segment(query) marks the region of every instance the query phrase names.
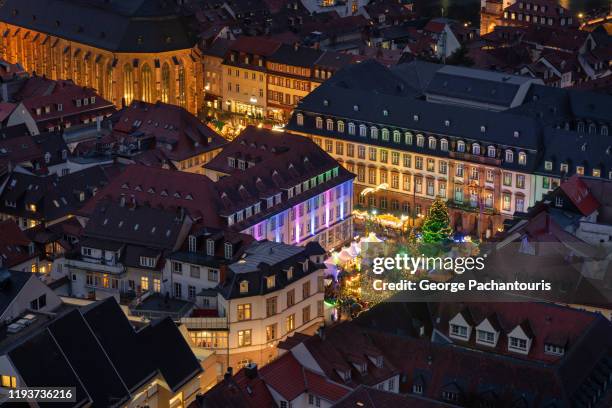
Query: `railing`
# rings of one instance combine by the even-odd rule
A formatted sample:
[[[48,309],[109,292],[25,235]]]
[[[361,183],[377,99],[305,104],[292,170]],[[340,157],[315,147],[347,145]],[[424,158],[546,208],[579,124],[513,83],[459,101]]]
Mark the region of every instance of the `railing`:
[[[482,164],[497,166],[501,166],[501,159],[494,158],[485,156],[475,155],[468,153],[463,152],[449,151],[449,157],[461,160],[474,162]]]
[[[71,268],[82,269],[97,272],[119,274],[123,273],[125,270],[124,266],[120,264],[116,265],[109,265],[102,263],[96,263],[88,262],[76,259],[70,259],[66,258],[64,263],[66,267]]]
[[[184,317],[179,320],[180,324],[184,324],[187,329],[228,329],[228,322],[226,317]]]

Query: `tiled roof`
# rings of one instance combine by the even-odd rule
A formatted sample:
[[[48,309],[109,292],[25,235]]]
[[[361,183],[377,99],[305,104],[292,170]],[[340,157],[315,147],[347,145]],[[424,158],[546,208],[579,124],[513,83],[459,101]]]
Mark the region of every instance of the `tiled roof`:
[[[68,0],[9,0],[0,11],[0,19],[7,23],[59,37],[78,43],[82,43],[106,50],[118,52],[152,53],[192,48],[197,42],[195,30],[190,26],[194,19],[179,9],[174,2],[160,2],[144,0],[101,1],[76,2]],[[18,10],[14,14],[11,10]]]
[[[208,177],[198,174],[168,170],[140,165],[129,165],[90,201],[85,206],[82,210],[84,214],[91,213],[96,206],[98,201],[109,198],[117,204],[124,195],[127,201],[135,200],[137,205],[147,205],[153,208],[161,208],[174,211],[184,208],[195,221],[200,221],[211,227],[220,226],[220,220],[217,213],[218,205],[218,196],[213,183]]]
[[[230,44],[229,48],[230,50],[248,54],[266,57],[272,56],[278,49],[281,45],[281,43],[276,41],[261,37],[241,36]]]
[[[183,108],[173,105],[158,102],[154,104],[138,101],[134,101],[129,106],[116,113],[112,119],[116,122],[113,128],[113,135],[117,143],[123,143],[129,152],[129,144],[141,145],[149,144],[148,137],[154,137],[154,143],[150,148],[162,149],[167,157],[172,160],[181,161],[222,147],[227,141]],[[142,146],[136,150],[145,150]]]
[[[275,132],[250,126],[229,144],[212,160],[203,167],[229,175],[229,177],[223,177],[214,184],[222,199],[222,214],[230,213],[253,204],[263,198],[273,196],[310,178],[337,167],[338,163],[310,139],[292,134]],[[332,178],[331,182],[337,184],[342,181],[346,181],[353,176],[343,168],[339,167],[339,182]],[[305,195],[314,190],[309,190],[300,198],[299,194],[294,200],[304,201]],[[245,169],[240,169],[237,164],[239,160],[245,161]],[[235,167],[230,166],[230,157],[235,160]]]
[[[30,253],[29,248],[31,241],[13,220],[8,220],[0,222],[0,266],[6,268],[10,268],[28,260],[36,256],[34,253]]]
[[[601,205],[591,192],[585,182],[580,179],[578,175],[574,175],[569,179],[560,184],[560,188],[578,209],[583,216],[588,216],[598,209]]]
[[[500,337],[495,347],[482,346],[476,343],[475,329],[467,342],[456,341],[464,346],[489,352],[510,355],[514,358],[535,361],[553,362],[559,360],[559,357],[545,353],[544,345],[552,339],[563,338],[564,342],[560,345],[567,346],[567,352],[571,350],[588,329],[597,321],[598,316],[592,313],[544,303],[471,303],[464,306],[454,303],[439,303],[437,308],[433,313],[436,318],[436,329],[447,335],[449,331],[449,322],[455,315],[463,310],[468,310],[473,318],[473,325],[477,326],[486,318],[495,315],[501,329]],[[520,324],[528,328],[534,338],[528,355],[509,352],[507,334]]]
[[[286,353],[276,360],[260,369],[259,374],[268,387],[272,388],[284,398],[289,401],[293,400],[303,393],[308,393],[313,394],[331,402],[336,401],[341,398],[349,392],[349,388],[335,384],[327,379],[323,376],[303,367],[293,355],[292,353]]]
[[[360,386],[337,402],[331,408],[386,408],[390,407],[423,408],[442,408],[446,407],[451,408],[460,406],[445,403],[431,399],[421,397],[417,395],[401,395],[396,393],[380,390],[372,387]]]

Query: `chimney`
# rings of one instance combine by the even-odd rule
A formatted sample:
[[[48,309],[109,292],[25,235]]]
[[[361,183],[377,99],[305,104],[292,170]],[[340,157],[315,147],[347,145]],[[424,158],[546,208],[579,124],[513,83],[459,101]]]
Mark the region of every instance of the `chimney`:
[[[248,378],[252,380],[253,379],[257,378],[258,374],[258,368],[256,363],[250,362],[252,363],[248,363],[245,367],[245,373],[247,377]]]
[[[229,380],[233,375],[233,371],[232,367],[228,367],[226,373],[224,375],[224,380]]]

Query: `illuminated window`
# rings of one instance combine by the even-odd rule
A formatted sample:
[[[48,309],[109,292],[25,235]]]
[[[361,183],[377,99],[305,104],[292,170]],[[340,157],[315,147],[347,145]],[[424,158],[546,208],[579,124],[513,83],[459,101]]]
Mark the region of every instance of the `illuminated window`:
[[[169,63],[164,63],[162,67],[161,74],[161,101],[168,104],[170,97],[171,82],[170,77],[171,77]]]
[[[248,330],[244,330],[238,331],[238,347],[243,347],[252,345],[251,344],[251,331],[250,329]]]
[[[3,388],[16,388],[16,377],[13,376],[3,375],[1,377],[1,384]]]
[[[123,72],[123,85],[124,93],[123,98],[124,96],[125,103],[129,105],[134,98],[134,82],[133,67],[129,63],[124,65]]]
[[[142,100],[149,103],[153,102],[153,83],[152,72],[151,68],[149,64],[144,64],[142,68],[141,76],[142,88]]]
[[[239,321],[246,320],[250,320],[251,318],[251,304],[239,304],[241,305],[237,305],[237,317]]]

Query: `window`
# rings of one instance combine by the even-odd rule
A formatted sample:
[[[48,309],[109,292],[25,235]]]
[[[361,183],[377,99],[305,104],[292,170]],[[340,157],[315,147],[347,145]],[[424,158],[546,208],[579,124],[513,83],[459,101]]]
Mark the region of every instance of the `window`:
[[[415,394],[422,395],[423,393],[423,386],[420,384],[414,384],[412,388],[412,392]]]
[[[286,317],[286,332],[289,332],[295,330],[295,316],[296,315],[292,314]]]
[[[495,344],[495,333],[482,330],[478,330],[476,331],[477,335],[477,341],[481,343],[491,344]]]
[[[476,143],[475,142],[472,146],[472,154],[476,155],[480,155],[481,151],[480,149],[480,145]]]
[[[563,355],[565,350],[564,351],[564,347],[550,344],[545,344],[544,348],[546,354],[557,355]]]
[[[584,174],[584,166],[577,166],[576,169],[576,173],[579,175],[583,176]]]
[[[266,300],[266,317],[274,316],[277,312],[277,297],[272,297],[267,299]]]
[[[373,125],[370,129],[370,137],[373,139],[377,139],[378,137],[378,129],[374,126]]]
[[[224,253],[225,259],[231,259],[233,255],[233,247],[231,243],[227,242],[226,242],[224,246]]]
[[[193,278],[199,279],[200,277],[200,267],[195,265],[190,265],[190,276]]]
[[[345,130],[344,122],[342,121],[338,121],[337,124],[337,131],[341,133],[343,133]]]
[[[304,282],[302,286],[302,299],[307,299],[310,295],[310,281],[306,281],[308,282]]]
[[[212,282],[218,282],[219,280],[219,271],[216,269],[209,269],[208,272],[208,280]]]
[[[271,289],[275,287],[275,275],[271,275],[266,277],[266,287],[267,289]]]
[[[277,337],[277,324],[274,324],[266,326],[266,341],[269,342],[275,340]]]
[[[329,131],[333,131],[334,129],[334,123],[332,119],[327,119],[326,122],[326,129]]]
[[[568,172],[568,168],[569,168],[567,163],[561,163],[560,166],[560,170],[562,173],[566,173]]]
[[[367,135],[367,127],[363,124],[359,126],[359,135],[362,137],[366,137]]]
[[[458,141],[457,144],[457,152],[465,152],[465,143],[462,141]]]
[[[508,172],[504,172],[503,175],[503,184],[506,186],[512,186],[512,174]]]
[[[409,154],[403,154],[403,166],[407,168],[410,168],[411,166],[411,155]]]
[[[248,281],[245,280],[240,282],[240,293],[243,294],[248,293],[249,287]]]
[[[238,347],[243,347],[250,346],[251,344],[251,331],[250,329],[248,330],[242,330],[238,331]]]
[[[415,169],[422,170],[423,168],[423,159],[424,158],[416,156],[418,157],[415,157]]]
[[[510,350],[527,351],[527,341],[524,339],[519,338],[515,337],[509,337],[509,341],[508,348]]]
[[[197,241],[195,236],[191,235],[190,234],[188,242],[189,252],[196,252],[196,245]]]
[[[441,151],[448,151],[448,141],[445,139],[441,139],[440,143],[440,147]]]
[[[304,115],[302,113],[298,113],[296,117],[297,123],[299,126],[303,126],[304,122]]]
[[[428,141],[428,145],[429,149],[436,149],[437,140],[433,137],[429,137]]]
[[[3,375],[1,377],[1,386],[4,388],[16,388],[16,377],[13,376]]]
[[[237,305],[237,319],[240,321],[246,320],[250,320],[251,318],[251,304],[241,304]]]
[[[514,152],[510,150],[506,150],[505,153],[505,161],[508,163],[512,163],[513,161]]]
[[[515,211],[519,212],[523,212],[524,210],[524,198],[521,196],[517,196],[515,199]]]
[[[456,177],[458,177],[462,178],[464,174],[464,165],[459,163],[458,163],[455,168],[455,173]]]
[[[193,301],[194,299],[195,301],[196,293],[196,287],[191,285],[188,285],[188,299]]]
[[[179,262],[172,262],[172,272],[175,274],[182,274],[182,268],[183,264]]]
[[[292,289],[287,292],[286,299],[287,307],[293,306],[295,303],[295,289]]]
[[[316,128],[318,129],[322,129],[323,125],[323,121],[321,117],[317,117],[316,120]]]
[[[502,209],[505,211],[510,211],[511,209],[511,195],[507,193],[503,193],[505,194],[502,194]]]
[[[496,154],[496,150],[494,146],[489,146],[487,150],[487,153],[488,157],[494,158]]]
[[[465,326],[458,325],[454,324],[450,324],[450,329],[451,335],[467,339],[468,337],[468,328]]]
[[[182,298],[182,284],[177,282],[175,282],[174,285],[174,297],[177,298]],[[148,286],[148,282],[147,280],[147,284]]]
[[[310,315],[310,304],[302,309],[302,324],[306,324],[307,323],[311,320]]]
[[[349,122],[348,125],[348,133],[351,135],[355,135],[355,124],[353,122]]]
[[[417,146],[419,147],[423,147],[424,145],[424,136],[422,135],[417,135]]]
[[[387,141],[389,140],[389,130],[385,128],[383,128],[381,132],[382,134],[382,140]]]
[[[459,396],[458,393],[449,391],[442,391],[442,399],[448,401],[453,401],[455,402],[459,400]]]
[[[399,165],[399,158],[400,156],[398,152],[393,151],[391,154],[391,164],[395,165]]]

